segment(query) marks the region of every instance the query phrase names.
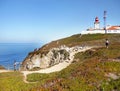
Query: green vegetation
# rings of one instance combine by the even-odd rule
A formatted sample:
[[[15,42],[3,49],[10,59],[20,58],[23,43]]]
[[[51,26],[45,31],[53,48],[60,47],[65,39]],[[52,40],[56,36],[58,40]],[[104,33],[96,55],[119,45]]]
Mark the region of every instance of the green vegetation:
[[[21,73],[17,72],[9,72],[7,73],[0,73],[0,91],[29,91],[31,87],[32,89],[33,85],[34,84],[25,84],[23,81],[23,75]]]
[[[103,47],[91,49],[85,52],[77,53],[74,60],[78,60],[79,61],[75,61],[69,66],[65,69],[59,72],[52,73],[48,74],[41,74],[35,73],[37,74],[31,74],[27,76],[27,80],[30,82],[37,82],[35,83],[24,83],[22,74],[18,72],[8,73],[0,73],[0,85],[0,91],[110,91],[114,90],[119,91],[120,89],[120,40],[120,34],[106,34],[108,35],[100,34],[96,34],[92,35],[81,35],[75,35],[64,39],[58,40],[60,42],[56,44],[56,41],[52,42],[46,46],[44,46],[45,49],[49,49],[53,47],[59,46],[63,44],[67,45],[68,46],[72,46],[85,44],[86,45],[101,46]],[[104,47],[104,42],[107,37],[110,41],[110,45],[108,49]],[[110,77],[106,76],[106,74],[108,74],[111,73],[119,77],[118,79],[113,79]],[[42,53],[43,49],[43,47],[41,50]]]
[[[110,56],[109,55],[106,57],[102,56],[105,55],[101,53],[98,51],[104,52],[104,50],[108,50],[105,53],[113,51],[108,49],[103,48],[99,49],[96,49],[87,51],[83,53],[78,53],[75,57],[75,59],[79,59],[79,61],[75,63],[73,63],[67,68],[58,73],[46,74],[32,74],[28,76],[28,80],[31,81],[40,81],[42,86],[44,86],[44,90],[46,91],[49,89],[50,90],[57,90],[61,89],[61,91],[97,91],[105,89],[103,90],[106,91],[110,91],[114,89],[115,87],[118,91],[120,85],[119,78],[117,82],[113,80],[109,82],[108,77],[107,77],[104,75],[108,73],[112,73],[116,74],[120,73],[120,68],[119,70],[120,62],[114,62],[113,63],[112,58],[116,58],[119,56],[115,55],[109,59],[106,58]],[[109,90],[109,88],[108,86],[114,87],[113,88]],[[108,84],[103,84],[106,82],[108,82]],[[120,54],[120,50],[119,53],[117,54]],[[39,87],[42,88],[43,90],[43,87]],[[61,79],[60,81],[58,80]],[[47,87],[47,90],[46,89]]]
[[[113,79],[110,81],[108,80],[112,78],[110,78],[105,76],[105,74],[112,73],[113,73],[117,75],[120,73],[119,65],[120,67],[120,62],[115,62],[112,60],[117,60],[120,56],[120,42],[116,39],[120,38],[119,35],[113,35],[118,37],[113,38],[113,36],[109,35],[104,35],[104,38],[106,38],[110,37],[111,39],[110,38],[111,43],[108,49],[104,48],[106,47],[96,48],[92,49],[85,52],[76,54],[75,56],[75,60],[80,60],[74,63],[73,63],[67,68],[58,73],[44,74],[32,74],[28,76],[28,80],[31,81],[40,81],[42,86],[39,88],[47,91],[51,90],[70,91],[108,91],[115,89],[119,90],[120,82],[119,84],[119,79],[114,81]],[[90,36],[94,36],[94,38],[99,38],[94,41],[96,42],[96,40],[99,41],[101,35],[98,36],[94,35],[84,35],[87,36],[89,38]],[[72,40],[68,38],[67,40],[66,38],[67,44],[68,42],[69,44],[68,39],[71,41]],[[93,43],[90,43],[95,45],[93,40]],[[92,38],[88,39],[91,40],[92,40]],[[76,38],[78,36],[77,34]],[[89,43],[91,42],[89,41],[88,41]],[[107,84],[104,83],[108,82],[107,83]],[[63,39],[62,41],[64,41]],[[74,40],[73,42],[75,42]],[[34,89],[36,89],[35,87]],[[33,78],[35,79],[32,79]]]
[[[117,91],[120,91],[120,79],[116,79],[118,80],[112,80],[109,82],[105,81],[107,82],[102,83],[102,89],[103,87],[105,91],[112,91],[113,89]]]
[[[39,51],[34,52],[36,53],[40,53],[38,52],[43,53],[47,53],[49,49],[54,48],[52,47],[57,47],[63,45],[69,46],[69,47],[81,45],[82,46],[86,45],[89,46],[94,46],[95,45],[100,46],[104,46],[105,39],[109,39],[110,41],[110,43],[117,42],[118,42],[119,37],[120,39],[120,34],[89,34],[85,35],[77,34],[78,35],[74,35],[63,39],[57,40],[45,45],[41,48],[40,47]],[[33,51],[32,53],[34,53]]]

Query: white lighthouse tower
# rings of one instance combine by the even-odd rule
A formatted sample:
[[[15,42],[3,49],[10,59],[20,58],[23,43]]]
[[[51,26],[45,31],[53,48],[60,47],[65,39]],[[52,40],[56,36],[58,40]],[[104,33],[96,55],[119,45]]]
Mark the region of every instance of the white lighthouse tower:
[[[94,25],[94,29],[100,29],[100,23],[98,17],[96,17],[95,20]]]

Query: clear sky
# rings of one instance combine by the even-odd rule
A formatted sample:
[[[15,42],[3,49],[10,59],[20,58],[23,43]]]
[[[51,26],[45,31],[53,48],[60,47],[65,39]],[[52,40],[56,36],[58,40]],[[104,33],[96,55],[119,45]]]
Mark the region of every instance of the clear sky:
[[[94,19],[97,15],[98,16],[100,21],[100,26],[103,27],[103,13],[105,9],[107,12],[107,24],[110,25],[120,25],[120,0],[0,0],[0,42],[44,42],[44,43],[48,42],[76,34],[81,32],[81,31],[86,29],[90,27],[94,27],[93,22],[94,24]]]

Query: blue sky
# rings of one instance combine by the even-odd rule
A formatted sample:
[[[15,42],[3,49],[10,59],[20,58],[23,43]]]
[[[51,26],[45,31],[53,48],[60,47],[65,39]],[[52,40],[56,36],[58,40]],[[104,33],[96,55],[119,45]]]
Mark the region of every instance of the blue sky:
[[[120,25],[120,0],[0,0],[0,42],[41,42],[45,43],[62,38],[73,35],[74,34],[80,33],[81,31],[86,29],[90,27],[94,27],[93,22],[94,24],[94,19],[97,15],[98,16],[100,21],[100,26],[103,27],[103,13],[105,9],[107,12],[107,24],[110,25]]]

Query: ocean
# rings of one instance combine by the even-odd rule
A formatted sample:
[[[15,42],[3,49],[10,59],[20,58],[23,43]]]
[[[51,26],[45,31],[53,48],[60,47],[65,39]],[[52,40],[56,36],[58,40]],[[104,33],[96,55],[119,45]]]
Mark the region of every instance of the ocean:
[[[43,45],[42,44],[32,43],[0,43],[0,65],[4,66],[6,69],[12,70],[14,67],[14,61],[18,62],[16,63],[21,63],[25,58],[28,54],[30,52],[34,51],[34,49],[39,48]]]

